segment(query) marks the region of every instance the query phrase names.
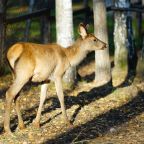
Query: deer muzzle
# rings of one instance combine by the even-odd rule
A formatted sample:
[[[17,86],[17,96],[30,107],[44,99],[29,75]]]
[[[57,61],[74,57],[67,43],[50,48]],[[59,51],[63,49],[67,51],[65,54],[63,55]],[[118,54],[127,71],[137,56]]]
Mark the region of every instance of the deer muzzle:
[[[103,44],[102,48],[101,49],[103,50],[108,47],[107,44]]]

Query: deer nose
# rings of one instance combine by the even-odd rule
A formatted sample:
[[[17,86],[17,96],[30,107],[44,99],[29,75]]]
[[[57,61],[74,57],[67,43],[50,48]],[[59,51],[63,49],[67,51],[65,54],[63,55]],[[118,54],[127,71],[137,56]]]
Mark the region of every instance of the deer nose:
[[[108,44],[105,44],[105,48],[109,47],[108,46]]]
[[[107,48],[107,44],[104,44],[102,48],[103,49]]]

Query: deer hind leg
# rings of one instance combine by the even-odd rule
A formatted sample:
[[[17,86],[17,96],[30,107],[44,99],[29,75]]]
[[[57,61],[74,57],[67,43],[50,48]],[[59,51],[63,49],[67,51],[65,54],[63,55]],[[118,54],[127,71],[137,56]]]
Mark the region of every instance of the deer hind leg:
[[[34,70],[34,66],[32,62],[32,61],[28,60],[30,59],[25,59],[21,58],[17,64],[15,70],[16,79],[15,79],[13,83],[10,87],[6,93],[5,109],[4,122],[4,128],[7,133],[11,133],[10,126],[10,117],[11,105],[16,96],[20,91],[22,88],[29,80],[32,76],[33,70]],[[16,103],[16,108],[18,116],[18,122],[23,123],[21,119],[22,119],[19,108],[19,105],[17,101]]]
[[[40,120],[42,108],[47,95],[48,84],[45,84],[41,85],[41,91],[40,98],[40,102],[37,114],[35,120],[34,119],[33,124],[34,126],[39,128],[40,126]]]
[[[14,99],[15,103],[15,106],[18,118],[18,125],[19,129],[24,129],[25,127],[21,114],[20,110],[19,101],[19,97],[15,97],[15,101]]]
[[[14,99],[24,85],[27,81],[28,80],[26,80],[22,82],[18,82],[16,79],[13,84],[11,86],[6,93],[5,109],[4,122],[4,128],[6,133],[11,133],[10,126],[10,116],[11,106]]]

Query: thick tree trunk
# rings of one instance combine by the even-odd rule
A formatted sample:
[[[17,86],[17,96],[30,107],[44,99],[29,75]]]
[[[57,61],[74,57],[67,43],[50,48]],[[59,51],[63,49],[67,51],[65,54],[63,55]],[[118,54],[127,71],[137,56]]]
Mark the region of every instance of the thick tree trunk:
[[[136,76],[135,81],[141,81],[139,82],[144,81],[144,36],[143,34],[142,41],[142,49],[138,56],[138,60],[136,72]],[[142,0],[142,4],[144,7],[144,0]]]
[[[136,72],[136,76],[135,80],[137,83],[137,81],[141,82],[144,81],[144,35],[143,38],[143,46],[141,51],[138,56],[138,60]]]
[[[3,70],[4,60],[4,45],[5,37],[6,29],[6,25],[4,24],[5,18],[6,6],[7,0],[1,0],[0,3],[0,74],[1,74]]]
[[[94,21],[95,35],[101,40],[108,44],[108,40],[107,27],[106,12],[106,8],[105,1],[103,0],[93,0],[93,5],[94,17]],[[111,70],[110,65],[109,52],[109,48],[106,49],[102,51],[103,50],[100,50],[96,51],[95,54],[96,67],[95,72],[95,80],[97,84],[98,85],[102,85],[110,81],[111,79]]]
[[[63,46],[63,47],[67,47],[71,45],[73,42],[74,37],[73,30],[73,22],[72,5],[72,0],[56,0],[56,23],[57,39],[57,43]],[[72,83],[74,82],[75,74],[75,68],[71,67],[72,68],[68,69],[64,77],[65,82],[69,82]]]
[[[115,22],[114,29],[114,42],[115,48],[114,63],[113,76],[113,85],[115,86],[121,84],[125,79],[128,73],[128,58],[127,39],[127,28],[126,24],[127,16],[125,12],[120,12],[116,11],[114,15]],[[115,6],[117,7],[121,7],[121,8],[125,7],[129,7],[129,3],[128,0],[116,0],[115,2]],[[120,78],[119,80],[116,78]]]

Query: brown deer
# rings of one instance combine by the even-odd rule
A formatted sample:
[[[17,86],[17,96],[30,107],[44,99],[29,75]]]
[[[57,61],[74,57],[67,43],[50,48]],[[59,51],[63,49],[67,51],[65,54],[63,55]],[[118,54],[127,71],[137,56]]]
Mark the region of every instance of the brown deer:
[[[15,102],[16,110],[18,117],[18,124],[19,128],[23,129],[24,127],[24,123],[20,112],[18,96],[17,95],[26,83],[31,80],[33,82],[39,82],[46,81],[50,79],[51,81],[51,75],[52,77],[53,75],[55,84],[56,90],[60,103],[63,116],[66,122],[70,124],[67,115],[65,108],[64,100],[64,96],[62,86],[62,77],[67,69],[71,66],[75,66],[79,64],[86,56],[90,51],[99,50],[106,48],[106,43],[103,42],[97,38],[92,34],[88,34],[87,31],[86,26],[82,24],[80,24],[78,30],[79,33],[81,37],[71,46],[67,48],[63,48],[63,47],[57,44],[48,44],[46,45],[30,43],[19,43],[15,44],[11,47],[9,49],[7,53],[7,58],[12,69],[13,69],[15,77],[13,83],[7,91],[6,94],[5,109],[4,124],[4,128],[6,133],[11,133],[10,126],[10,116],[11,106],[13,99]],[[40,117],[42,109],[43,104],[45,100],[48,86],[47,82],[41,86],[41,88],[40,103],[37,114],[36,118],[34,121],[34,125],[38,127],[39,127]]]

